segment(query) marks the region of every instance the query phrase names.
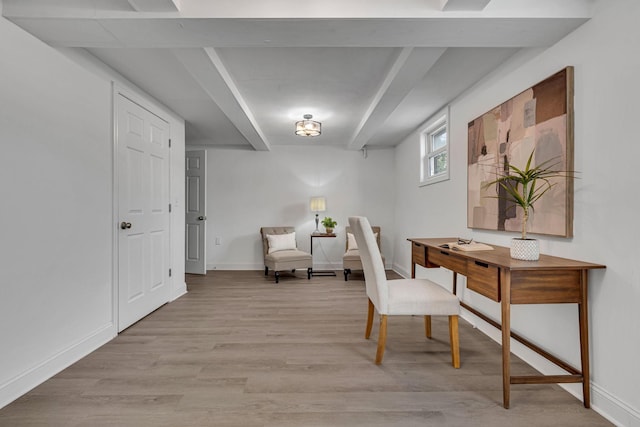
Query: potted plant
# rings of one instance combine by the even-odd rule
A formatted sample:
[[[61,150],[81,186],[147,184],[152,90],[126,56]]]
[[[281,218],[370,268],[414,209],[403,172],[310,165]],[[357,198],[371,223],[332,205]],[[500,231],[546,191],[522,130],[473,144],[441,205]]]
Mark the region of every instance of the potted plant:
[[[555,178],[573,178],[575,172],[558,170],[559,161],[555,158],[543,162],[535,166],[532,165],[535,149],[530,155],[524,168],[521,169],[509,163],[507,173],[484,185],[485,188],[497,184],[505,190],[507,196],[490,196],[497,198],[505,198],[521,208],[523,212],[521,238],[512,238],[511,251],[511,258],[534,261],[539,259],[539,245],[536,239],[527,238],[527,225],[530,215],[534,210],[534,204],[552,188],[557,183],[550,181]]]
[[[321,222],[322,224],[325,228],[327,234],[332,234],[334,229],[337,224],[336,220],[335,222],[331,217],[325,217]]]

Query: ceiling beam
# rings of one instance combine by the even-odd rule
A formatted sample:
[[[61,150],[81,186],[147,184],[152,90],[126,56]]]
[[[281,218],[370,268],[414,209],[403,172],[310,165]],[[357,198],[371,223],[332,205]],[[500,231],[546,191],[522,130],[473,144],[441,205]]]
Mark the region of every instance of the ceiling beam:
[[[179,12],[181,8],[181,0],[127,0],[128,2],[135,11],[142,12]]]
[[[415,86],[420,82],[435,63],[447,49],[441,48],[414,48],[408,47],[400,50],[397,57],[368,107],[356,129],[346,148],[353,150],[361,150],[384,124],[386,120]]]
[[[589,18],[515,18],[493,17],[458,18],[356,19],[329,20],[325,19],[218,19],[146,18],[136,17],[117,19],[71,18],[46,18],[14,17],[8,16],[10,20],[40,39],[55,47],[137,48],[252,47],[381,47],[413,46],[418,47],[537,47],[548,46],[585,22]]]
[[[440,10],[445,11],[482,11],[489,4],[491,0],[440,0]]]
[[[255,19],[305,19],[310,16],[315,16],[325,19],[365,19],[388,18],[402,19],[413,18],[437,18],[448,15],[453,11],[459,17],[476,17],[479,12],[486,17],[551,17],[562,18],[592,16],[593,0],[509,0],[495,1],[488,7],[489,0],[395,0],[391,1],[373,0],[325,0],[318,2],[302,2],[298,0],[261,1],[251,0],[215,1],[207,0],[14,0],[3,0],[3,15],[15,17],[82,17],[94,19],[114,19],[132,16],[132,9],[139,18],[146,13],[149,17],[163,13],[162,19],[170,15],[176,18],[203,19],[225,18],[230,19],[246,18]]]
[[[177,49],[172,51],[174,55],[206,93],[213,100],[256,151],[270,151],[270,145],[254,117],[246,102],[240,93],[229,73],[213,47],[204,49]]]

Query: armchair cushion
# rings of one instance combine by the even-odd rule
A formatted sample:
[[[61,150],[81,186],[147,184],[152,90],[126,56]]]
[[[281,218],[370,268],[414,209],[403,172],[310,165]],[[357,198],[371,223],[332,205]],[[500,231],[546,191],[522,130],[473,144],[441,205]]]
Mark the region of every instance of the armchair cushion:
[[[293,250],[297,249],[296,241],[295,236],[295,232],[290,233],[282,234],[267,234],[266,236],[268,243],[268,254],[270,254],[278,251]]]
[[[294,262],[299,261],[307,261],[310,259],[310,255],[308,253],[294,249],[292,250],[280,250],[266,255],[265,258],[266,261],[270,261],[274,263]]]
[[[352,249],[346,251],[343,256],[343,262],[356,262],[355,267],[360,266],[360,269],[362,266],[360,256],[360,251],[357,249]]]

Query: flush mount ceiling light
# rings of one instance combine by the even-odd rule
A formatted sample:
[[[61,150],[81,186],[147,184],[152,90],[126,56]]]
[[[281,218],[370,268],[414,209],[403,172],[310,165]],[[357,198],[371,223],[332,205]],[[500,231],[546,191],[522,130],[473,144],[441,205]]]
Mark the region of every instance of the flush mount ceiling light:
[[[303,116],[304,120],[296,122],[295,130],[295,134],[299,136],[310,136],[312,137],[321,135],[321,122],[311,120],[313,116],[310,114],[306,114]]]

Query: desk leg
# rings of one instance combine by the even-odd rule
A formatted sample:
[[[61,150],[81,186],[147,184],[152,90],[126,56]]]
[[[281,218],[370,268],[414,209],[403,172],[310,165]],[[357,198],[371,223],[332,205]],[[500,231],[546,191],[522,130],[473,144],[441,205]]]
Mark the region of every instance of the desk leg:
[[[457,272],[453,271],[453,278],[452,289],[452,293],[455,295],[457,295]]]
[[[511,274],[509,269],[500,269],[500,276],[501,298],[502,341],[502,360],[503,382],[503,405],[505,409],[508,409],[510,405],[510,322],[510,286]]]
[[[580,339],[581,359],[581,364],[583,388],[583,403],[585,408],[590,408],[590,377],[589,354],[588,318],[588,270],[581,270],[581,301],[578,305],[579,315]]]
[[[414,279],[415,277],[416,264],[417,263],[413,262],[411,264],[411,278]]]

